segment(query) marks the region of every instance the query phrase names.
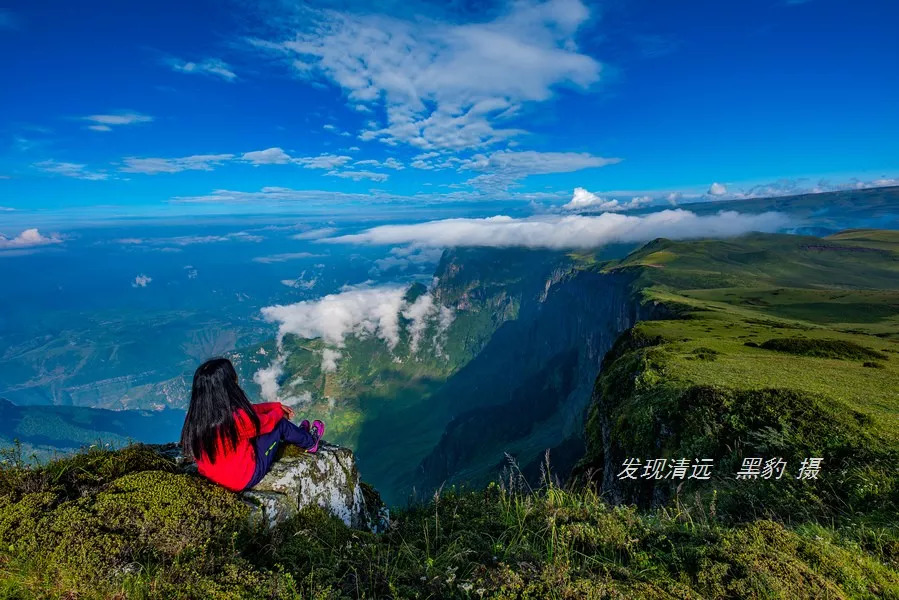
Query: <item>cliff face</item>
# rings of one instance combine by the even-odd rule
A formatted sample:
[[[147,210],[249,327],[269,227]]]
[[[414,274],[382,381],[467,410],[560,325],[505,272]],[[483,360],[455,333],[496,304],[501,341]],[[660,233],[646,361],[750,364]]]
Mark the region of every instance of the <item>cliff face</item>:
[[[454,480],[480,483],[493,478],[507,451],[525,465],[539,459],[547,448],[577,445],[571,441],[582,439],[584,416],[602,358],[619,335],[640,319],[653,318],[658,310],[652,305],[642,305],[631,293],[632,274],[624,273],[604,274],[592,269],[579,270],[568,267],[553,270],[532,294],[523,294],[516,317],[503,323],[476,357],[448,381],[440,395],[453,405],[454,416],[436,447],[421,463],[417,480],[418,486],[429,489]],[[577,452],[564,452],[560,449],[557,475],[564,477],[571,464],[563,456],[579,457]]]

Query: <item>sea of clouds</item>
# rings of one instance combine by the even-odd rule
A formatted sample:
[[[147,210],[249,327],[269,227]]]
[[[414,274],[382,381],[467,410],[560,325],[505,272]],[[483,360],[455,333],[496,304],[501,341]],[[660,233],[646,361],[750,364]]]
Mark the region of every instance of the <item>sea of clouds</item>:
[[[391,256],[406,256],[416,252],[436,256],[435,252],[428,250],[458,246],[519,247],[562,250],[595,248],[614,243],[641,243],[660,237],[678,239],[731,237],[754,231],[771,232],[780,230],[791,224],[787,216],[777,212],[750,214],[726,211],[711,215],[698,215],[685,209],[669,209],[643,215],[632,215],[610,212],[594,215],[572,214],[545,214],[521,218],[498,216],[486,218],[452,218],[419,223],[377,226],[352,234],[320,237],[319,243],[394,245]],[[439,335],[449,327],[453,317],[452,310],[436,303],[430,291],[409,303],[405,298],[407,285],[392,284],[378,285],[365,284],[344,287],[340,292],[291,304],[269,306],[262,309],[262,315],[267,321],[278,325],[278,355],[268,367],[259,370],[253,377],[267,400],[278,399],[286,358],[282,343],[284,335],[293,334],[303,338],[320,338],[327,344],[321,355],[321,369],[325,372],[336,371],[348,336],[380,338],[392,353],[401,339],[401,317],[407,321],[411,353],[417,352],[430,323],[436,325],[435,350],[440,352]],[[304,395],[291,398],[300,401],[309,396]]]
[[[436,304],[431,293],[423,294],[410,303],[405,297],[408,286],[391,284],[346,286],[338,293],[327,295],[319,299],[262,308],[262,315],[267,321],[278,324],[278,354],[272,363],[254,374],[254,381],[260,386],[263,397],[270,401],[278,400],[280,391],[279,380],[283,374],[286,357],[282,342],[285,335],[293,334],[303,338],[321,338],[327,346],[322,350],[321,369],[325,372],[336,371],[347,336],[374,337],[382,340],[391,353],[395,350],[401,339],[401,317],[407,320],[406,329],[409,335],[409,349],[412,354],[418,351],[428,326],[433,324],[436,328],[434,343],[439,352],[440,337],[453,321],[453,311],[447,307]]]

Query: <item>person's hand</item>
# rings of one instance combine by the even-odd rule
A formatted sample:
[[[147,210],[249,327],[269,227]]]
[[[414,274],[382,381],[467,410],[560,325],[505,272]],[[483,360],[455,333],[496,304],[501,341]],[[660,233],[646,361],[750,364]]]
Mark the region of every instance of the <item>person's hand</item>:
[[[284,413],[284,416],[289,420],[293,418],[294,414],[294,410],[289,406],[281,403],[281,407]]]

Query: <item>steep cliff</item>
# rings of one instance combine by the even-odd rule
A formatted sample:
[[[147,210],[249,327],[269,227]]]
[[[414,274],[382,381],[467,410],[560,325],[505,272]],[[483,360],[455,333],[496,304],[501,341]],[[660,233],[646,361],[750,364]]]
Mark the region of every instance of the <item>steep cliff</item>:
[[[569,268],[557,270],[529,295],[523,295],[516,317],[503,323],[478,355],[449,380],[434,399],[452,405],[453,416],[436,447],[421,463],[418,482],[421,487],[434,488],[445,482],[466,481],[482,484],[494,476],[506,452],[514,455],[523,463],[528,463],[568,438],[581,438],[584,414],[602,357],[619,334],[648,312],[632,295],[630,284],[634,277],[626,273],[607,275],[592,269]]]

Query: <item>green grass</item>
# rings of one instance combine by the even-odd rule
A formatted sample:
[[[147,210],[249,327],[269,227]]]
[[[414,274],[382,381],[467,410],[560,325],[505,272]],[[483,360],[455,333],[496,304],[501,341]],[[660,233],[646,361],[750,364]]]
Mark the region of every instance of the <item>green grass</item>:
[[[377,535],[351,529],[317,509],[309,509],[272,531],[250,527],[245,519],[246,508],[233,495],[197,478],[181,474],[147,448],[138,446],[118,452],[95,451],[27,472],[7,465],[0,473],[7,490],[0,503],[0,596],[18,598],[475,598],[820,598],[899,598],[899,532],[878,526],[832,527],[811,524],[791,528],[769,520],[729,526],[716,515],[716,504],[693,500],[642,513],[631,507],[612,507],[589,487],[566,489],[551,484],[530,490],[513,463],[500,481],[480,490],[443,490],[428,501],[393,513],[391,531]],[[96,468],[107,476],[102,485],[83,486],[79,475]]]

